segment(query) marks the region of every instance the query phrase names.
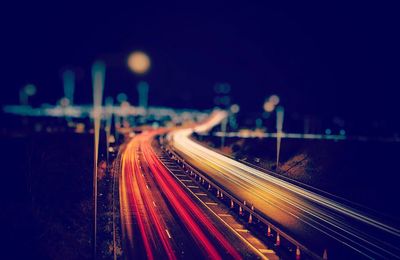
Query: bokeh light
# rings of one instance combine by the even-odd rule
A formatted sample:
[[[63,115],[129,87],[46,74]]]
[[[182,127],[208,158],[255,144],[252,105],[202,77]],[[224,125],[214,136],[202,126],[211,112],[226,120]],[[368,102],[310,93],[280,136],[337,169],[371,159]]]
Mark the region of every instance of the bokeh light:
[[[127,95],[124,93],[119,93],[117,96],[117,100],[120,104],[121,103],[125,101],[127,101]]]
[[[269,101],[275,105],[275,106],[279,104],[280,100],[279,96],[275,95],[271,95],[269,98]]]
[[[330,135],[332,133],[331,129],[327,128],[325,131],[326,136],[327,135]]]
[[[265,102],[263,107],[266,112],[271,112],[275,109],[275,105],[271,102],[269,101],[267,101]]]
[[[149,68],[150,68],[151,64],[149,56],[145,53],[141,51],[136,51],[132,53],[131,53],[128,58],[128,67],[135,73],[140,75],[145,73],[148,72]]]
[[[36,86],[32,84],[29,84],[25,86],[24,89],[25,94],[29,96],[32,96],[36,94]]]
[[[230,108],[231,112],[234,113],[238,113],[240,110],[240,108],[238,104],[233,104]]]

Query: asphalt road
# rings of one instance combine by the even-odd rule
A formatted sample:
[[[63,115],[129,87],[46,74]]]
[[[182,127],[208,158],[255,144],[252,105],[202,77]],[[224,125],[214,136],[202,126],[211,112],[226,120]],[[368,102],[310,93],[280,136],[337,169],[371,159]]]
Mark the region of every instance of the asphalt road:
[[[201,145],[190,139],[191,129],[173,131],[170,140],[177,152],[189,163],[204,172],[219,185],[239,199],[255,206],[256,211],[265,216],[292,236],[300,241],[311,250],[322,256],[322,252],[327,248],[329,257],[341,257],[383,259],[395,259],[400,257],[400,232],[397,228],[389,226],[366,214],[348,206],[272,176],[224,156]],[[224,116],[215,116],[212,118],[196,129],[203,131],[215,125]]]
[[[240,259],[241,256],[215,225],[193,201],[171,175],[157,157],[150,143],[158,132],[157,130],[134,137],[127,145],[122,157],[122,170],[120,178],[120,200],[121,220],[123,232],[125,254],[127,258],[167,259],[187,258],[202,259],[206,258],[219,259]]]

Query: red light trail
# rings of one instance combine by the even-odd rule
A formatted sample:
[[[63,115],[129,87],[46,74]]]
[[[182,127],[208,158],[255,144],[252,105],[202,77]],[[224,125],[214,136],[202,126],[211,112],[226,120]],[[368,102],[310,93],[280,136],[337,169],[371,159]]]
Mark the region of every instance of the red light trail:
[[[121,175],[120,189],[121,205],[121,212],[131,211],[137,224],[137,228],[141,238],[146,255],[148,259],[154,259],[157,255],[162,254],[170,259],[177,259],[176,250],[173,249],[173,241],[167,231],[165,222],[155,208],[154,201],[151,190],[149,189],[143,176],[143,165],[148,166],[157,185],[165,196],[175,213],[179,216],[180,220],[205,256],[214,259],[221,259],[228,255],[235,259],[240,259],[242,258],[235,248],[231,245],[223,235],[192,200],[189,196],[171,175],[158,158],[151,144],[154,137],[162,131],[153,131],[148,133],[142,134],[132,139],[128,144],[125,150],[122,160],[123,169]],[[134,230],[131,223],[127,218],[131,217],[125,214],[121,214],[124,232],[125,236],[131,246],[135,251],[134,240]],[[139,151],[143,153],[140,162]],[[161,246],[162,252],[159,251]]]

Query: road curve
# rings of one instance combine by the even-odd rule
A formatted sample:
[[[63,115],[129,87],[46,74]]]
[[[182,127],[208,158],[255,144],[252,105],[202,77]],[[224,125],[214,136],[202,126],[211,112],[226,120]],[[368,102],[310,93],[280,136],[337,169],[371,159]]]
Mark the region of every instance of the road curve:
[[[120,202],[123,233],[126,241],[127,258],[140,258],[155,259],[164,258],[173,259],[185,257],[181,254],[182,250],[178,247],[183,243],[190,243],[190,254],[185,255],[195,259],[199,258],[199,252],[204,258],[219,259],[241,259],[241,255],[237,251],[191,199],[173,178],[157,157],[151,145],[154,136],[165,131],[161,130],[141,134],[131,140],[127,145],[122,158],[122,170],[120,180]],[[160,214],[156,208],[161,204],[168,205],[173,214],[166,222],[165,214]],[[182,226],[185,234],[180,234],[181,241],[174,241],[176,228]],[[144,180],[150,177],[154,184],[149,187],[149,183]],[[165,196],[154,196],[154,189]],[[177,215],[180,219],[174,220]]]
[[[258,212],[265,216],[317,254],[322,255],[323,250],[327,248],[330,252],[330,256],[381,259],[396,259],[400,257],[400,231],[396,228],[381,222],[362,212],[343,204],[255,169],[211,150],[190,139],[192,131],[205,131],[220,122],[224,117],[224,113],[216,113],[205,124],[198,126],[196,130],[190,129],[177,130],[169,134],[169,139],[176,152],[188,162],[205,173],[224,189],[230,191],[236,198],[254,205]]]
[[[121,215],[123,227],[123,233],[126,240],[127,258],[144,257],[150,259],[154,259],[164,255],[171,259],[177,259],[170,240],[166,231],[168,229],[164,221],[155,207],[153,195],[144,177],[144,172],[140,163],[139,154],[139,147],[140,141],[134,138],[127,146],[122,158],[122,169],[120,183],[120,199]],[[139,231],[140,237],[135,237],[134,227],[133,223],[136,223],[135,227]],[[144,248],[144,250],[134,250],[137,248]]]

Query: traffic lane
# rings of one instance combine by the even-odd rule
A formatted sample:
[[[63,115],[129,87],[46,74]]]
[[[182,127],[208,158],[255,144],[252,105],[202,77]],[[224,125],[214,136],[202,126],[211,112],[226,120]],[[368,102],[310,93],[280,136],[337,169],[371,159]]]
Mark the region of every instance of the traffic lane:
[[[241,179],[235,179],[230,172],[227,176],[223,174],[229,166],[217,167],[215,163],[207,160],[211,157],[204,156],[198,157],[191,155],[196,158],[190,162],[198,167],[204,168],[206,164],[208,168],[205,172],[210,172],[213,178],[222,185],[233,191],[241,198],[255,204],[265,215],[270,217],[284,227],[290,227],[289,234],[292,233],[297,237],[301,236],[306,241],[313,241],[312,245],[318,244],[323,247],[332,244],[328,241],[335,240],[340,240],[340,243],[351,244],[364,249],[374,254],[377,252],[369,247],[375,247],[379,250],[383,242],[373,236],[370,236],[364,232],[353,228],[354,220],[339,215],[335,212],[330,212],[330,210],[322,207],[307,199],[287,191],[286,189],[270,183],[265,184],[265,180],[252,177],[252,182],[242,180],[248,178],[249,173],[242,173]],[[327,238],[324,243],[321,239],[321,231]],[[241,169],[234,168],[227,171],[241,172]],[[314,234],[317,229],[319,233],[318,240]],[[256,186],[261,182],[261,188]],[[245,191],[252,190],[251,194]],[[191,160],[187,156],[186,160]],[[361,240],[357,243],[355,240]],[[264,203],[267,199],[268,203]]]
[[[170,235],[173,247],[176,254],[179,258],[191,257],[193,259],[202,259],[202,254],[201,250],[197,247],[192,245],[196,244],[192,237],[185,228],[182,222],[180,221],[178,216],[170,209],[171,207],[167,202],[163,196],[161,192],[160,188],[154,179],[147,163],[141,154],[140,159],[142,167],[144,174],[144,178],[148,184],[150,190],[153,196],[154,201],[153,205],[157,211],[157,212],[167,227],[168,233]]]
[[[354,210],[353,208],[347,208],[343,205],[324,198],[315,199],[317,196],[313,193],[308,193],[304,191],[300,194],[291,191],[287,194],[288,190],[274,183],[271,183],[257,176],[252,176],[251,181],[259,186],[262,190],[267,191],[277,188],[272,194],[286,201],[298,209],[308,214],[317,221],[322,224],[321,227],[328,228],[328,235],[334,235],[335,239],[339,240],[343,243],[347,243],[350,246],[356,246],[376,255],[382,257],[386,255],[397,256],[399,252],[398,244],[399,240],[395,233],[393,234],[388,232],[380,226],[374,226],[375,222],[369,221],[370,217]],[[223,165],[221,170],[225,170],[239,174],[242,178],[246,179],[249,174],[241,169],[236,167]],[[350,210],[350,214],[343,214]]]
[[[206,188],[177,164],[168,156],[161,151],[156,144],[154,148],[161,161],[168,169],[170,174],[181,184],[193,200],[213,222],[216,227],[221,232],[234,248],[236,248],[245,259],[263,258],[266,256],[270,259],[277,259],[276,253],[247,230],[247,221],[245,222],[239,220],[229,207],[221,203],[221,198],[217,198]]]
[[[232,174],[239,172],[246,173],[239,176],[242,178],[248,176],[253,180],[262,181],[259,183],[272,183],[279,187],[281,187],[285,190],[290,190],[290,192],[301,198],[308,200],[313,203],[323,207],[332,212],[333,215],[350,218],[360,222],[361,224],[365,224],[376,229],[374,233],[378,232],[384,234],[389,238],[400,238],[400,231],[398,227],[389,225],[383,222],[378,218],[364,209],[360,211],[350,206],[336,201],[319,194],[303,188],[260,171],[242,163],[234,160],[209,149],[191,140],[184,136],[183,137],[178,135],[180,143],[184,143],[188,147],[194,148],[212,161],[214,165],[219,165],[222,161],[226,170],[228,167]]]
[[[123,187],[121,191],[123,197],[127,201],[122,203],[128,210],[132,210],[131,214],[128,219],[124,216],[124,233],[128,241],[126,249],[127,257],[144,257],[150,259],[158,258],[168,256],[169,259],[174,259],[176,258],[160,220],[151,204],[152,200],[150,191],[146,188],[148,187],[142,178],[142,174],[138,156],[138,140],[135,138],[129,142],[123,155],[122,182]]]
[[[182,193],[174,182],[169,182],[169,180],[158,163],[157,164],[157,159],[153,157],[153,155],[149,149],[143,150],[145,157],[152,172],[155,177],[158,184],[160,185],[161,189],[176,212],[197,243],[197,246],[204,249],[202,253],[204,256],[209,255],[213,258],[219,259],[221,258],[220,254],[213,244],[208,238],[206,234],[204,233],[204,229],[199,226],[197,222],[190,213],[187,206],[182,204],[182,200],[185,199],[185,194]],[[175,189],[171,189],[172,186]]]
[[[204,249],[205,253],[205,257],[220,258],[233,258],[237,259],[241,258],[237,251],[231,246],[216,228],[185,192],[173,178],[161,163],[152,149],[149,142],[147,145],[147,151],[144,150],[144,154],[156,179],[158,184],[162,187],[163,192],[177,213],[190,231],[200,247]]]
[[[211,167],[204,163],[201,158],[193,159],[187,156],[183,156],[184,159],[195,167],[202,170],[205,173],[220,186],[234,194],[240,200],[254,205],[256,211],[258,211],[272,220],[272,222],[288,229],[288,233],[294,235],[298,234],[305,238],[308,241],[315,240],[315,235],[313,235],[314,230],[302,224],[299,219],[301,218],[302,213],[286,203],[278,199],[273,195],[267,196],[258,188],[229,175],[223,173],[213,167]],[[318,249],[323,248],[327,244],[319,240],[315,242],[319,245]]]
[[[127,257],[134,258],[146,258],[152,259],[153,257],[148,238],[142,239],[141,236],[142,233],[149,228],[145,223],[145,218],[138,208],[137,189],[135,189],[132,180],[133,175],[132,172],[132,165],[127,160],[127,156],[125,153],[123,156],[121,178],[120,188],[121,206],[121,219],[123,234],[125,242],[125,253]]]
[[[142,169],[139,156],[140,150],[139,148],[135,152],[131,153],[132,157],[132,161],[135,167],[134,170],[133,175],[135,178],[135,183],[139,187],[138,190],[142,199],[143,203],[143,209],[147,216],[148,222],[151,226],[151,239],[153,247],[152,252],[156,258],[163,257],[167,256],[170,259],[175,259],[176,257],[173,249],[171,243],[170,236],[168,232],[168,229],[162,219],[157,213],[153,203],[154,201],[153,197],[153,193],[150,191],[149,186],[144,179],[144,175]],[[135,147],[139,147],[138,143]],[[149,232],[145,235],[149,236]]]
[[[134,245],[133,234],[133,206],[128,198],[132,192],[126,184],[126,179],[125,175],[122,171],[119,178],[119,188],[120,210],[120,214],[122,229],[122,234],[124,238],[125,244],[124,248],[126,248],[129,252],[133,250]],[[122,169],[125,167],[122,161]]]

